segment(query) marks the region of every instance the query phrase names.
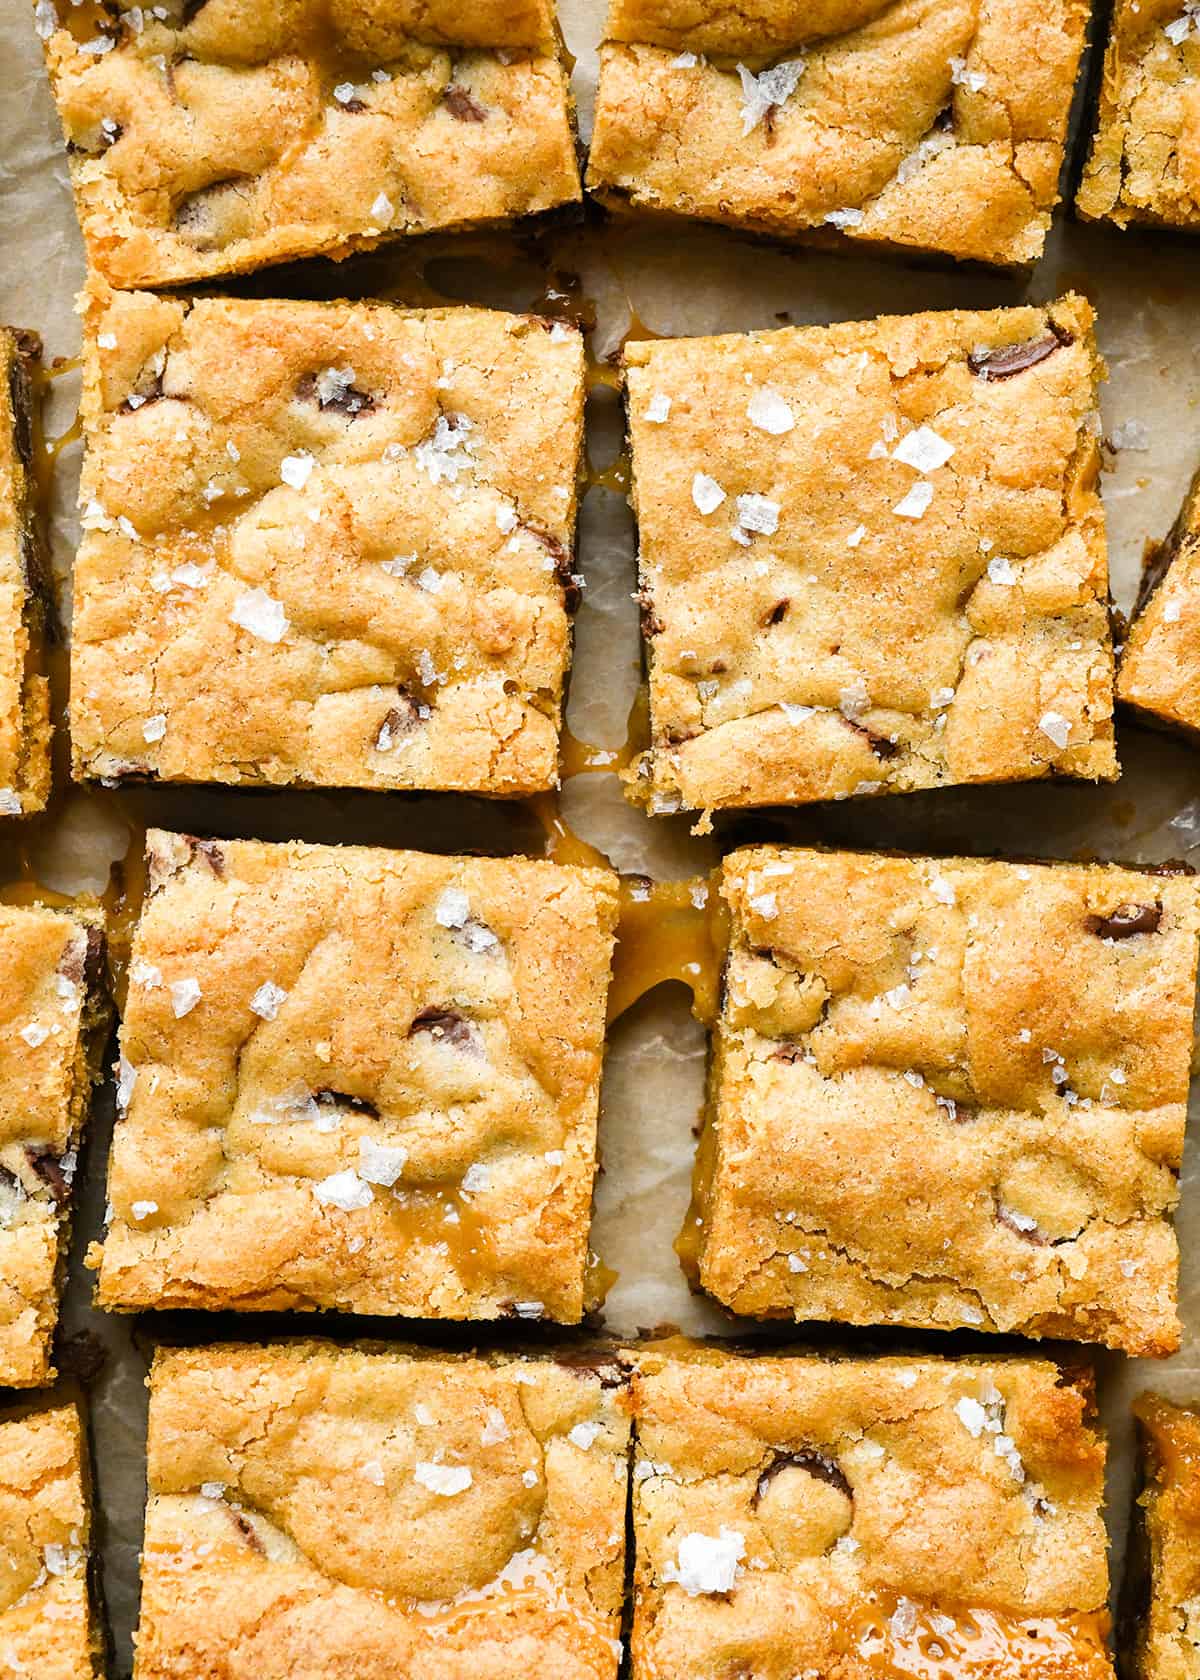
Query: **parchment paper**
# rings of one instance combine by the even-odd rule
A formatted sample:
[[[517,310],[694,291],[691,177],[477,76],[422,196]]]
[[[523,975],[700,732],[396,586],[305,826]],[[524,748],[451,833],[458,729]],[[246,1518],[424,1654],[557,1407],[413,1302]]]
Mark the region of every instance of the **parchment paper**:
[[[1148,240],[1074,226],[1061,216],[1049,250],[1027,289],[1007,280],[766,248],[714,229],[597,230],[560,237],[549,252],[555,267],[578,274],[598,314],[593,346],[600,357],[620,343],[632,313],[657,334],[696,334],[774,326],[780,310],[799,323],[868,317],[883,311],[989,306],[1081,289],[1095,302],[1111,378],[1102,400],[1107,432],[1122,441],[1104,481],[1116,598],[1130,605],[1146,540],[1166,532],[1200,451],[1199,244]],[[611,1038],[605,1079],[594,1247],[621,1274],[607,1301],[606,1325],[618,1334],[669,1321],[691,1331],[729,1333],[729,1322],[688,1294],[670,1246],[684,1215],[703,1076],[704,1039],[680,988],[661,988],[616,1025]],[[1163,738],[1121,728],[1122,781],[1102,790],[1045,784],[850,802],[771,820],[773,833],[864,846],[1149,861],[1200,853],[1200,754]],[[150,821],[201,832],[447,848],[530,849],[539,838],[527,811],[469,800],[144,789],[121,794],[60,793],[48,820],[21,826],[38,881],[61,892],[100,891],[136,824]],[[49,355],[74,356],[79,343],[72,302],[84,275],[64,155],[26,0],[0,0],[0,320],[41,330]],[[82,1249],[102,1231],[104,1162],[111,1123],[111,1090],[99,1102],[72,1252],[68,1323],[101,1336],[110,1354],[92,1399],[104,1582],[117,1645],[114,1675],[128,1674],[144,1486],[145,1344],[128,1322],[92,1312]],[[619,744],[639,672],[631,519],[620,495],[595,488],[584,501],[580,553],[588,584],[580,618],[568,721],[578,737],[603,746]],[[341,266],[306,265],[257,277],[259,294],[388,295],[419,303],[437,289],[449,300],[528,308],[545,290],[545,266],[508,246],[467,241],[429,247],[422,256],[426,288],[414,287],[413,261],[394,249]],[[1165,1364],[1099,1357],[1102,1402],[1112,1441],[1109,1515],[1117,1567],[1128,1499],[1130,1396],[1148,1383],[1177,1396],[1200,1396],[1200,1140],[1193,1135],[1185,1159],[1180,1220],[1185,1348]],[[564,790],[563,810],[578,833],[606,851],[618,868],[669,878],[710,868],[719,845],[691,839],[682,819],[648,821],[625,804],[611,775],[575,777]],[[563,0],[584,133],[588,131],[603,0]],[[77,532],[73,511],[79,446],[62,452],[56,489],[55,568],[66,576]],[[589,415],[591,459],[603,467],[618,451],[621,422],[613,393],[598,392]],[[63,431],[73,412],[73,379],[56,380],[49,432]],[[0,838],[0,882],[20,866],[15,841]],[[266,1327],[249,1317],[229,1331],[255,1337]]]

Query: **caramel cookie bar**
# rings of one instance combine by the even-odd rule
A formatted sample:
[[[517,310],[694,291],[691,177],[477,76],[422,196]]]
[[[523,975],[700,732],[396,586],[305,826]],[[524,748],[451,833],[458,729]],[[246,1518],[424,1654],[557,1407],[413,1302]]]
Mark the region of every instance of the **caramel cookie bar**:
[[[71,1196],[80,1143],[108,1023],[102,984],[102,924],[99,915],[0,905],[0,1348],[0,1386],[35,1386],[52,1381],[51,1344],[58,1317],[61,1273],[65,1263]]]
[[[37,400],[36,379],[41,360],[41,340],[32,332],[0,328],[0,816],[38,812],[45,807],[51,784],[49,694],[43,658],[49,588],[42,536],[38,526],[34,469],[34,419]]]
[[[1105,781],[1117,775],[1111,716],[1113,677],[1103,513],[1098,493],[1097,356],[1090,305],[1074,296],[1046,306],[928,314],[716,338],[630,343],[625,354],[651,722],[651,749],[633,769],[632,791],[655,811],[779,804],[1058,775]]]
[[[1150,559],[1118,667],[1117,698],[1147,721],[1200,737],[1200,474],[1192,484],[1175,526]]]
[[[1086,219],[1107,220],[1123,228],[1133,223],[1200,232],[1200,16],[1191,0],[1115,0],[1091,149],[1075,203]]]
[[[118,1124],[109,1169],[110,1222],[100,1261],[98,1300],[107,1308],[329,1308],[408,1317],[579,1320],[584,1309],[600,1071],[617,896],[615,875],[536,860],[447,857],[359,848],[206,841],[152,831],[148,838],[149,894],[133,943],[129,995],[122,1028]]]
[[[1040,257],[1058,195],[1068,121],[1090,4],[1081,0],[882,0],[759,0],[732,9],[709,0],[612,0],[603,48],[588,185],[602,201],[615,207],[696,217],[784,237],[941,255],[1002,266],[1026,266]]]
[[[8,1680],[102,1680],[102,1638],[90,1604],[88,1581],[90,1514],[85,1442],[79,1413],[73,1405],[0,1413],[0,1673]]]
[[[1121,1644],[1128,1680],[1194,1680],[1200,1673],[1200,1411],[1194,1406],[1181,1406],[1146,1391],[1134,1403],[1142,1484],[1134,1506],[1123,1591]]]
[[[771,1680],[818,1674],[872,1680],[881,1675],[988,1675],[999,1680],[1109,1680],[1106,1539],[1102,1518],[1104,1443],[1095,1420],[1090,1373],[1031,1358],[997,1359],[754,1357],[676,1343],[637,1354],[630,1388],[634,1416],[633,1523],[636,1550],[632,1680],[729,1680],[736,1674]]]
[[[582,441],[584,363],[581,334],[541,318],[463,308],[415,312],[375,304],[270,302],[107,293],[93,297],[85,345],[83,539],[76,559],[71,708],[75,774],[87,778],[450,790],[519,798],[556,784],[559,727],[578,581],[571,561]]]
[[[288,1680],[302,1673],[381,1680],[410,1675],[442,1680],[617,1680],[622,1595],[629,1416],[622,1374],[615,1364],[465,1357],[310,1343],[160,1352],[151,1370],[147,1508],[135,1680],[221,1675]]]
[[[1138,1355],[1167,1355],[1179,1346],[1176,1239],[1171,1225],[1185,1126],[1200,913],[1197,881],[1104,865],[1042,865],[871,855],[764,846],[736,851],[724,863],[722,893],[733,927],[693,1207],[680,1251],[701,1286],[739,1314],[948,1329],[956,1326],[1099,1342]]]
[[[117,0],[35,0],[34,11],[68,148],[77,211],[92,267],[116,286],[170,285],[235,274],[298,257],[345,255],[401,236],[502,223],[580,199],[569,85],[551,0],[245,0],[170,0],[148,7]]]

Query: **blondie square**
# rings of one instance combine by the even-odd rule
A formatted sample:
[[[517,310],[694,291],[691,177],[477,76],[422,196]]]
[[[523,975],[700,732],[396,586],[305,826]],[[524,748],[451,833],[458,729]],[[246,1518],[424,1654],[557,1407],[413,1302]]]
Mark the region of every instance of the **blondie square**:
[[[102,1640],[90,1606],[88,1583],[90,1512],[83,1431],[78,1411],[71,1404],[42,1409],[0,1413],[0,1674],[10,1680],[102,1680]]]
[[[1095,1422],[1090,1374],[1037,1359],[751,1357],[676,1343],[637,1354],[631,1387],[634,1422],[633,1521],[635,1554],[632,1680],[732,1680],[733,1675],[775,1680],[818,1675],[875,1680],[881,1675],[986,1675],[995,1680],[1108,1680],[1106,1536],[1102,1520],[1104,1444]]]
[[[533,860],[444,857],[361,848],[209,841],[150,831],[148,899],[136,933],[121,1041],[120,1108],[108,1179],[111,1209],[97,1296],[104,1308],[327,1308],[424,1318],[542,1318],[578,1322],[584,1309],[600,1071],[617,894],[614,874]]]
[[[52,1381],[51,1344],[58,1318],[61,1275],[65,1262],[72,1186],[79,1147],[108,1018],[101,999],[102,937],[99,916],[0,905],[0,1387],[34,1386]]]
[[[34,11],[67,144],[78,215],[92,267],[118,287],[186,283],[316,254],[336,258],[401,236],[502,223],[581,198],[569,87],[552,0],[176,0],[144,8],[119,0],[36,0]]]
[[[1113,675],[1103,514],[1098,493],[1097,358],[1090,305],[1071,296],[1056,303],[980,313],[935,313],[745,335],[629,344],[626,369],[649,685],[651,748],[633,769],[633,791],[658,811],[777,804],[1059,775],[1104,781],[1117,775],[1111,717]]]
[[[1068,121],[1090,6],[1087,0],[793,0],[759,0],[732,9],[713,0],[611,0],[601,67],[588,185],[601,200],[613,206],[696,217],[780,236],[941,255],[1002,266],[1027,266],[1040,257],[1058,196]]]
[[[45,807],[50,785],[50,747],[49,690],[42,663],[48,584],[37,516],[34,471],[34,423],[37,373],[41,362],[41,343],[35,333],[0,328],[0,816],[37,812]]]
[[[1200,920],[1200,885],[1192,878],[1144,873],[1109,865],[1035,865],[858,854],[763,846],[735,852],[724,864],[722,893],[733,923],[694,1208],[680,1250],[706,1290],[737,1313],[864,1324],[977,1329],[1095,1341],[1139,1355],[1167,1355],[1178,1346],[1176,1239],[1170,1222],[1184,1137]]]
[[[138,292],[94,297],[85,347],[83,538],[76,562],[71,705],[75,771],[87,778],[450,790],[519,798],[553,785],[576,580],[571,561],[582,437],[584,367],[581,334],[541,319],[466,308],[412,312],[381,305],[164,298]]]
[[[1075,202],[1084,218],[1110,221],[1123,228],[1135,223],[1200,232],[1200,16],[1191,0],[1115,0],[1091,150]]]
[[[1195,1406],[1180,1406],[1146,1391],[1133,1405],[1138,1428],[1141,1486],[1134,1508],[1127,1556],[1122,1608],[1123,1640],[1130,1680],[1195,1680],[1200,1671],[1200,1413]]]
[[[1200,736],[1200,475],[1196,476],[1175,525],[1151,559],[1145,575],[1118,668],[1117,698],[1148,721]]]
[[[309,1343],[159,1353],[151,1371],[147,1512],[135,1680],[228,1676],[228,1680],[341,1680],[529,1680],[617,1680],[622,1597],[629,1418],[622,1372],[614,1365],[376,1350]]]

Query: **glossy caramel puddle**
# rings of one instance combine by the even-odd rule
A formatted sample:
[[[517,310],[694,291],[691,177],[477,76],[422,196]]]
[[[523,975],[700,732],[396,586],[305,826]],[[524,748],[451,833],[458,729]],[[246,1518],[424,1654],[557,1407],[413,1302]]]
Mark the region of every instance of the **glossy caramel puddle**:
[[[1084,1680],[1085,1676],[1112,1677],[1106,1642],[1110,1617],[1102,1612],[1053,1617],[1020,1617],[986,1608],[941,1608],[896,1597],[873,1594],[877,1605],[865,1607],[849,1634],[858,1660],[867,1671],[888,1680],[1019,1680],[1035,1675],[1041,1680]]]

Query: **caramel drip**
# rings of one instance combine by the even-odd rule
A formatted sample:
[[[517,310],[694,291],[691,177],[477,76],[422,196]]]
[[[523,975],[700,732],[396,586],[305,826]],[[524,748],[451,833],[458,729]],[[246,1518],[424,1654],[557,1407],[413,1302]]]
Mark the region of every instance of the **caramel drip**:
[[[627,443],[614,460],[605,468],[599,469],[588,459],[585,470],[585,484],[587,488],[602,488],[621,495],[628,495],[632,484],[632,464]]]
[[[528,807],[544,831],[545,839],[542,855],[557,863],[573,866],[611,868],[610,862],[603,853],[583,840],[570,829],[562,815],[557,796],[553,793],[542,793],[534,796],[527,801]]]
[[[1031,1615],[1024,1617],[982,1608],[940,1607],[872,1594],[875,1601],[847,1631],[861,1667],[884,1680],[995,1680],[1036,1675],[1039,1680],[1105,1680],[1112,1672],[1106,1646],[1109,1619],[1105,1611],[1052,1617]]]
[[[609,1292],[619,1278],[619,1272],[606,1264],[594,1251],[589,1250],[585,1265],[583,1293],[585,1314],[598,1311],[603,1305]]]
[[[447,1261],[467,1291],[489,1293],[494,1289],[499,1271],[488,1217],[476,1211],[474,1199],[457,1191],[422,1187],[402,1187],[386,1206],[387,1227],[415,1249],[426,1248],[434,1241],[445,1245]]]
[[[728,937],[723,904],[714,886],[702,878],[653,883],[639,877],[628,877],[621,881],[621,901],[608,1014],[609,1023],[618,1019],[640,998],[660,984],[676,980],[691,990],[693,1012],[706,1027],[714,1025],[719,1009],[722,972]]]
[[[648,741],[648,695],[644,684],[640,684],[627,719],[625,740],[616,748],[605,748],[581,741],[564,723],[560,738],[560,773],[564,780],[580,774],[609,773],[617,774],[629,767]]]
[[[142,911],[147,885],[145,830],[141,825],[134,828],[125,857],[112,868],[109,884],[101,898],[106,917],[108,962],[115,1001],[120,1011],[124,1013],[128,984],[128,964],[135,930]]]

